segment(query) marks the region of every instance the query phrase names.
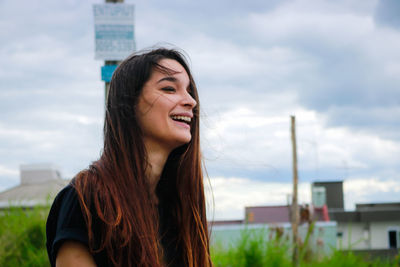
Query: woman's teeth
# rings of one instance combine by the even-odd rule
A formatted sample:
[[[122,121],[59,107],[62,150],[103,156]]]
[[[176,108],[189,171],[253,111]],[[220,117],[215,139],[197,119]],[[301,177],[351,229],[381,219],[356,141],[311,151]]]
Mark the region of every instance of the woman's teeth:
[[[191,118],[187,116],[171,116],[172,119],[182,121],[189,123],[191,122]]]

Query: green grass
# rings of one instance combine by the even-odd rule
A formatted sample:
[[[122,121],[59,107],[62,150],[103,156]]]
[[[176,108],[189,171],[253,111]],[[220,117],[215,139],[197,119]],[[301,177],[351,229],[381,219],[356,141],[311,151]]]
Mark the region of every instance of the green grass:
[[[50,266],[47,255],[45,244],[45,220],[48,213],[48,208],[43,208],[37,207],[33,209],[25,209],[15,207],[10,209],[1,211],[0,216],[0,266],[5,267],[25,266],[34,267],[41,267]]]
[[[291,261],[288,253],[289,247],[286,241],[281,239],[279,235],[269,242],[265,242],[264,237],[265,235],[263,231],[257,231],[246,229],[241,232],[241,236],[237,243],[229,246],[227,250],[223,244],[217,242],[211,249],[211,254],[215,267],[260,267],[264,266],[275,267],[281,267],[291,266]]]
[[[8,210],[0,211],[0,267],[7,267],[24,266],[33,267],[43,267],[50,266],[48,260],[45,245],[45,222],[48,212],[48,208],[38,207],[37,208],[25,210],[20,208],[13,208]],[[215,267],[292,267],[291,255],[292,247],[288,241],[278,229],[272,233],[269,241],[266,241],[265,236],[262,232],[246,229],[241,232],[241,236],[236,244],[227,247],[218,242],[213,245],[211,249],[211,254]],[[343,252],[336,249],[330,256],[318,255],[308,248],[307,236],[300,248],[300,262],[299,267],[315,267],[319,266],[330,267],[400,267],[400,256],[390,262],[381,260],[367,260],[350,252]]]
[[[227,248],[217,241],[211,249],[211,256],[215,267],[292,267],[292,247],[287,239],[282,238],[281,233],[276,232],[274,237],[268,241],[265,240],[265,234],[247,229],[243,230],[239,239],[236,244],[232,245]],[[387,260],[367,260],[351,252],[345,252],[338,250],[334,250],[332,254],[328,256],[317,254],[307,247],[307,237],[300,249],[299,254],[300,254],[299,267],[315,267],[319,266],[328,267],[400,267],[400,256],[391,261]]]

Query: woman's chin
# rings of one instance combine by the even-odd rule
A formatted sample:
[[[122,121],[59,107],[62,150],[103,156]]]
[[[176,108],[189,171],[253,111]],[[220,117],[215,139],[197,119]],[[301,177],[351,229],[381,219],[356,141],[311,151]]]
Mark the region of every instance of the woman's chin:
[[[191,139],[191,135],[187,135],[183,136],[179,136],[179,138],[176,138],[175,142],[174,143],[174,148],[176,148],[187,144],[190,143]]]

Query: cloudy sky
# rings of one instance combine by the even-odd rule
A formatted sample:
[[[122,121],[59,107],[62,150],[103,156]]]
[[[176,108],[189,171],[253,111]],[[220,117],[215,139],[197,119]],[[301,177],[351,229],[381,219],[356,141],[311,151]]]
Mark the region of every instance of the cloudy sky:
[[[138,49],[160,44],[173,44],[187,51],[199,90],[202,109],[202,145],[209,178],[214,195],[214,219],[239,219],[244,217],[244,206],[285,204],[291,191],[291,168],[290,115],[296,115],[301,204],[310,201],[310,182],[344,180],[345,207],[352,210],[355,203],[400,201],[400,2],[396,0],[280,1],[244,1],[126,0],[125,3],[135,4],[136,44]],[[94,28],[92,5],[103,1],[0,0],[0,191],[19,184],[19,165],[49,162],[59,166],[64,178],[70,178],[97,158],[101,152],[104,96],[104,85],[100,79],[100,68],[103,62],[94,59]]]

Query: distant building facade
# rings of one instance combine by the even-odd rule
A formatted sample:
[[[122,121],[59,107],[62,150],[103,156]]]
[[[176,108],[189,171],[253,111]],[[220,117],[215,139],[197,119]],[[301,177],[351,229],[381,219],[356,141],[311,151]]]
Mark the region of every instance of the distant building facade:
[[[314,207],[321,207],[326,204],[329,210],[330,211],[336,210],[341,211],[345,210],[344,209],[344,202],[343,185],[343,181],[328,181],[324,182],[312,182],[312,202]]]
[[[347,250],[372,250],[395,249],[400,248],[400,203],[380,203],[356,204],[355,211],[344,211],[343,185],[343,181],[333,181],[331,182],[313,182],[312,188],[313,203],[320,202],[324,199],[328,207],[330,219],[337,222],[337,248]]]
[[[371,203],[369,204],[356,204],[356,211],[333,211],[329,212],[332,219],[338,222],[337,234],[338,240],[337,248],[341,249],[363,250],[370,249],[400,249],[400,203]]]
[[[344,250],[367,251],[371,252],[388,250],[397,251],[400,247],[400,203],[379,203],[357,204],[355,211],[344,211],[343,181],[312,182],[312,205],[305,205],[300,207],[301,228],[307,227],[308,223],[312,221],[316,222],[317,233],[316,236],[316,245],[321,238],[325,244],[329,244],[336,248]],[[245,207],[245,220],[219,221],[210,222],[212,229],[213,235],[218,238],[226,240],[238,239],[238,232],[247,227],[258,229],[264,228],[269,229],[280,227],[284,229],[284,232],[290,235],[290,224],[291,212],[290,205],[283,205],[279,206],[263,206]]]
[[[255,206],[245,207],[245,220],[232,220],[216,221],[210,222],[211,228],[211,243],[227,248],[237,242],[241,238],[243,231],[267,240],[275,239],[278,234],[282,240],[292,240],[291,213],[290,205],[281,205],[279,206]],[[300,216],[301,220],[299,228],[299,234],[302,240],[306,238],[311,222],[314,222],[314,229],[309,237],[309,241],[310,249],[317,253],[321,252],[326,255],[328,255],[333,252],[332,248],[336,247],[336,222],[329,221],[328,211],[326,205],[316,208],[309,205],[300,206]]]
[[[6,190],[0,193],[0,209],[8,208],[10,206],[32,207],[38,205],[50,205],[52,201],[58,192],[69,183],[69,180],[62,179],[59,169],[54,164],[29,164],[29,165],[20,165],[20,184],[12,188]]]

